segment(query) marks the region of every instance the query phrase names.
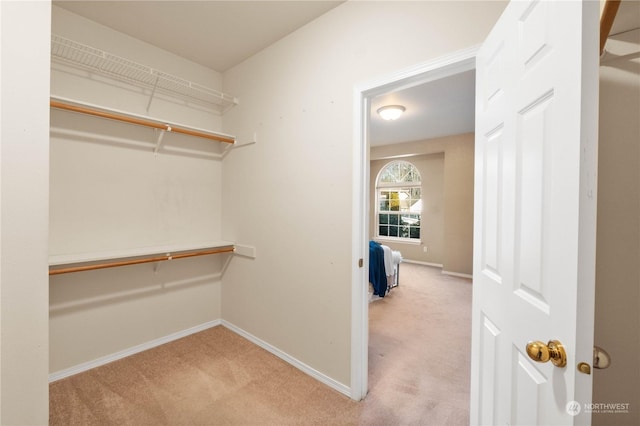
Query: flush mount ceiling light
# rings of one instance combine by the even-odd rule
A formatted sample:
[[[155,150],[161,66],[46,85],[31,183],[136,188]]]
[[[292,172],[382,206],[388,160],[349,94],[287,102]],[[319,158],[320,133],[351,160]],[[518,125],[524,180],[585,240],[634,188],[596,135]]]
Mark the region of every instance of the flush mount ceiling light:
[[[400,105],[389,105],[381,107],[376,112],[385,120],[395,120],[400,117],[401,114],[405,111],[405,107]]]

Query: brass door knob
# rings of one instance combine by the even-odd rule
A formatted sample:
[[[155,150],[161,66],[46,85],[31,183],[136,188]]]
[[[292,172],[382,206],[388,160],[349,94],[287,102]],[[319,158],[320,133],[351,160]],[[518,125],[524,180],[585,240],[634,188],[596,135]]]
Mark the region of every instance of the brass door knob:
[[[550,360],[555,366],[562,367],[566,366],[567,362],[566,353],[562,344],[556,340],[551,340],[546,344],[540,341],[532,341],[528,342],[526,349],[528,356],[535,361],[544,363]]]

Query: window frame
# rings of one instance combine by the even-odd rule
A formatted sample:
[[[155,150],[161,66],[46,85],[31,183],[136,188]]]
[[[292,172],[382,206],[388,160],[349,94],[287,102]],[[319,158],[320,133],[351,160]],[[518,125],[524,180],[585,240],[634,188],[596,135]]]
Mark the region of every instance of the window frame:
[[[392,214],[398,216],[399,219],[402,214],[407,215],[407,212],[397,212],[389,210],[380,210],[381,196],[382,192],[386,191],[401,192],[405,190],[410,191],[415,188],[420,189],[420,201],[423,201],[423,192],[421,175],[416,165],[410,162],[402,160],[395,160],[384,165],[380,170],[376,178],[375,185],[375,233],[376,239],[399,243],[420,245],[423,237],[422,231],[423,209],[416,213],[408,213],[410,214],[418,214],[420,222],[420,238],[390,236],[386,235],[380,235],[380,225],[381,227],[380,216],[383,214]],[[402,163],[407,164],[413,168],[415,173],[418,177],[418,181],[406,182],[380,182],[381,177],[388,168],[397,163]]]

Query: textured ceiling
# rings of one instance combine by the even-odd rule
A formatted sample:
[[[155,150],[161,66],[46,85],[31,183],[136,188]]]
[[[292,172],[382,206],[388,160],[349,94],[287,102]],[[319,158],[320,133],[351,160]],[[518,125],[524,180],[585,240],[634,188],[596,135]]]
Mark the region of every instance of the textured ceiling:
[[[343,1],[61,1],[53,0],[55,5],[128,35],[220,72],[225,71],[339,5]]]

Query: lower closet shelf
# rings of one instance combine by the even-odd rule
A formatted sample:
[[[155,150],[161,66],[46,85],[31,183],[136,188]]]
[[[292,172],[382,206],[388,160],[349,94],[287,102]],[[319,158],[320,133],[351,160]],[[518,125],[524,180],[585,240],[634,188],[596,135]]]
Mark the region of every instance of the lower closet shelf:
[[[68,273],[147,263],[151,263],[191,257],[224,253],[233,253],[235,249],[234,243],[225,241],[218,241],[208,243],[154,247],[148,247],[109,252],[86,253],[71,255],[59,255],[51,256],[49,260],[49,275],[55,275]]]

